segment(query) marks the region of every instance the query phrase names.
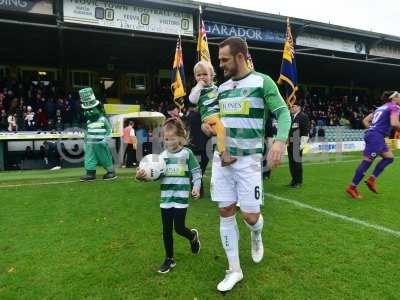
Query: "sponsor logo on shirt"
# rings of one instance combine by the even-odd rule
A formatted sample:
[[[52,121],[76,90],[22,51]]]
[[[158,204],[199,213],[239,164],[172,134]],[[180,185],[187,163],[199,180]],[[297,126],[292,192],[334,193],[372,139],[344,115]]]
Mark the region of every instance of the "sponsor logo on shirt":
[[[245,99],[243,100],[232,100],[220,101],[220,110],[222,115],[232,115],[236,114],[245,115],[249,115],[250,109],[250,101]]]
[[[167,166],[166,168],[165,175],[168,176],[185,176],[185,165],[176,165],[174,166]]]

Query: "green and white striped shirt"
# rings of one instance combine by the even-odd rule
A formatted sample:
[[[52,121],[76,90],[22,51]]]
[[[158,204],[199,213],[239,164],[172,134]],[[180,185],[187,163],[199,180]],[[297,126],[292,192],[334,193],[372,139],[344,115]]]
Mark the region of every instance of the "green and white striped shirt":
[[[176,153],[174,153],[164,150],[160,155],[161,158],[165,160],[166,166],[165,174],[161,179],[161,195],[160,208],[169,208],[173,207],[178,208],[184,208],[188,207],[188,202],[191,190],[190,178],[192,177],[193,184],[200,189],[201,181],[201,170],[198,162],[193,153],[190,149],[184,147]]]
[[[190,102],[197,105],[201,118],[202,122],[208,117],[219,113],[220,109],[218,103],[218,88],[214,85],[206,87],[203,87],[198,84],[192,90],[189,96]]]
[[[225,144],[231,155],[236,156],[244,156],[263,153],[264,133],[265,121],[267,117],[267,110],[273,112],[283,107],[286,107],[286,103],[281,96],[275,82],[268,76],[264,74],[253,71],[246,76],[240,79],[231,79],[220,85],[218,92],[218,98],[219,102],[221,119],[226,131],[226,137]]]
[[[98,120],[94,122],[92,122],[88,120],[87,123],[87,130],[85,136],[85,141],[88,143],[98,143],[104,141],[106,137],[107,137],[111,136],[112,130],[111,124],[107,118],[103,116],[100,116]]]

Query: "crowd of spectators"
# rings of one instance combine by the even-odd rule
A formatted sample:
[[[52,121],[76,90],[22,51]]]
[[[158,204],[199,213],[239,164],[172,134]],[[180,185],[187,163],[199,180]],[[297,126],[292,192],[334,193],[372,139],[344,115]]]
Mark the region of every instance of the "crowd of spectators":
[[[303,110],[309,117],[313,129],[318,135],[318,128],[325,126],[345,126],[354,129],[364,129],[362,122],[363,118],[380,106],[379,100],[363,95],[354,95],[350,96],[344,95],[340,96],[333,94],[332,95],[322,94],[300,93],[299,97],[303,105]],[[171,97],[169,87],[161,87],[153,94],[146,96],[142,106],[142,110],[153,111],[158,111],[168,116],[168,107],[171,102]],[[188,105],[182,111],[185,116]]]
[[[24,83],[13,80],[0,80],[0,131],[14,132],[19,131],[42,131],[59,132],[71,127],[82,127],[84,123],[83,114],[80,104],[78,93],[69,93],[60,85],[55,82],[36,82]],[[363,129],[362,119],[381,104],[378,100],[362,95],[343,95],[319,93],[299,93],[298,98],[302,104],[304,112],[310,117],[310,138],[319,138],[323,141],[325,134],[323,126],[343,126],[354,129]],[[192,125],[201,119],[195,114],[196,110],[187,103],[180,114],[171,100],[171,92],[168,85],[161,85],[151,93],[147,94],[139,100],[128,101],[132,104],[139,104],[142,111],[150,111],[161,112],[167,117],[180,117],[187,125],[191,134],[190,140],[194,141],[203,136],[199,126]],[[143,155],[151,152],[152,129],[144,127],[139,121],[134,127],[135,137]],[[46,161],[49,156],[45,143],[40,150],[41,157]],[[191,147],[199,153],[203,151],[196,144],[203,144],[204,141],[191,143]],[[27,147],[24,158],[28,158],[32,155],[33,151]],[[193,128],[197,126],[199,130],[192,132]],[[56,166],[60,165],[59,161]]]
[[[55,83],[49,82],[30,82],[29,84],[18,82],[15,80],[2,80],[0,83],[0,131],[62,131],[66,128],[78,126],[83,122],[80,104],[77,95],[70,93],[65,93],[63,89]]]
[[[29,84],[18,82],[14,80],[0,80],[0,131],[61,131],[66,128],[80,126],[83,122],[83,117],[77,93],[66,93],[62,87],[53,82],[30,82]],[[355,129],[363,129],[362,119],[380,105],[375,100],[363,95],[343,96],[312,93],[307,92],[298,96],[302,101],[304,110],[310,118],[312,131],[317,135],[318,128],[322,126],[344,126]],[[171,93],[168,85],[160,85],[154,92],[147,94],[144,98],[133,103],[141,105],[141,110],[162,112],[168,117],[168,107],[171,103]]]
[[[362,122],[363,118],[373,111],[380,103],[371,99],[366,96],[344,96],[307,94],[303,99],[303,109],[308,115],[310,120],[315,127],[328,126],[345,126],[354,129],[364,129]]]

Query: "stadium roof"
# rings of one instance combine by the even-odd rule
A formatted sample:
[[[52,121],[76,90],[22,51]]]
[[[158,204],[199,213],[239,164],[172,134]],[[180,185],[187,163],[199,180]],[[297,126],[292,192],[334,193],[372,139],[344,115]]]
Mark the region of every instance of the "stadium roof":
[[[90,68],[103,70],[107,64],[113,65],[116,69],[146,72],[148,68],[156,70],[170,68],[176,41],[176,35],[151,32],[126,30],[111,27],[107,28],[85,24],[75,24],[63,20],[61,11],[51,16],[40,16],[2,11],[0,15],[1,30],[0,39],[5,42],[0,47],[1,61],[21,65],[36,65],[61,66],[66,64],[71,68]],[[400,59],[371,55],[367,52],[357,53],[302,46],[296,46],[298,73],[302,83],[332,84],[345,86],[350,85],[359,86],[397,88],[400,73]],[[283,16],[209,4],[204,4],[203,9],[205,21],[229,24],[236,26],[260,28],[284,34],[287,18]],[[297,36],[303,32],[345,41],[364,43],[367,49],[384,41],[383,46],[389,45],[395,50],[400,49],[400,38],[371,32],[293,18],[291,22]],[[187,12],[194,15],[194,36],[184,36],[185,58],[188,65],[192,65],[196,58],[196,22],[199,2],[184,0],[114,0],[113,1],[138,6]],[[277,42],[249,40],[249,46],[257,68],[276,77],[280,67],[282,55],[282,41]],[[218,42],[225,37],[210,34],[209,41],[210,49],[215,59]],[[133,54],[144,59],[131,60]],[[86,45],[84,51],[76,45]]]
[[[202,6],[203,14],[203,18],[214,21],[223,22],[240,26],[246,26],[269,29],[284,32],[286,27],[287,16],[272,14],[268,13],[218,5],[187,0],[114,0],[122,3],[140,5],[157,8],[161,7],[175,9],[179,7],[179,9],[196,15],[200,5]],[[313,21],[297,18],[291,18],[289,15],[295,40],[299,34],[314,34],[322,36],[365,43],[366,50],[381,46],[381,42],[385,46],[400,48],[400,37],[380,33]],[[400,60],[394,57],[388,56],[377,56],[367,51],[363,54],[355,54],[321,48],[307,47],[297,45],[297,53],[304,56],[323,57],[332,60],[340,60],[391,66],[400,67]],[[282,52],[281,46],[277,44],[261,44],[256,41],[250,41],[249,46],[250,49],[270,52]],[[221,39],[217,37],[209,38],[209,44],[213,44],[214,39]]]
[[[326,31],[337,32],[372,39],[400,43],[400,37],[386,34],[378,33],[371,31],[352,28],[326,23],[296,18],[289,16],[277,15],[264,12],[255,11],[232,7],[194,1],[188,0],[149,0],[145,1],[129,0],[117,0],[118,2],[137,5],[139,1],[148,5],[150,1],[151,3],[174,7],[180,6],[178,7],[189,9],[198,10],[200,4],[202,7],[203,11],[207,11],[227,14],[231,14],[246,17],[251,17],[252,19],[256,19],[281,23],[286,23],[287,16],[291,20],[291,24],[297,27],[304,27],[317,29]]]

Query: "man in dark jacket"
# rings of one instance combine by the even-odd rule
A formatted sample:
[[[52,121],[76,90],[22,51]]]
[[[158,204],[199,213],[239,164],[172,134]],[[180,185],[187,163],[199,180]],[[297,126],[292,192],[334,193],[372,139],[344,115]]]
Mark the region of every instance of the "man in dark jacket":
[[[206,148],[209,137],[206,136],[201,129],[202,122],[201,121],[201,117],[196,107],[192,106],[189,109],[186,120],[186,125],[189,132],[189,147],[198,159],[199,161],[202,172],[204,175],[209,159],[207,155],[207,150]],[[201,191],[201,196],[204,196],[203,184],[202,182]]]
[[[287,149],[288,150],[289,166],[292,179],[288,186],[295,188],[299,188],[303,182],[303,176],[302,159],[303,149],[305,145],[308,141],[309,127],[309,120],[307,115],[303,112],[299,102],[296,102],[291,108],[292,125],[289,134],[289,141]]]

